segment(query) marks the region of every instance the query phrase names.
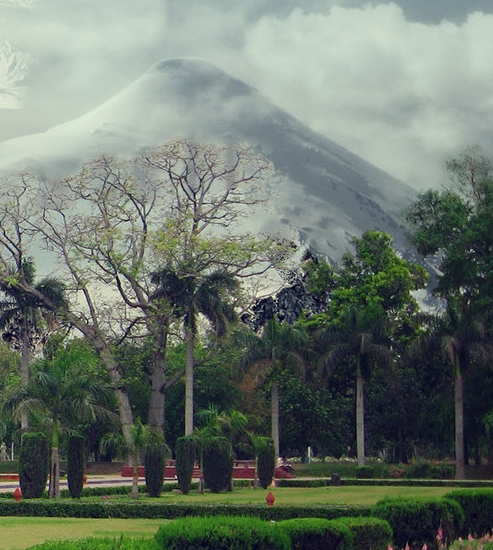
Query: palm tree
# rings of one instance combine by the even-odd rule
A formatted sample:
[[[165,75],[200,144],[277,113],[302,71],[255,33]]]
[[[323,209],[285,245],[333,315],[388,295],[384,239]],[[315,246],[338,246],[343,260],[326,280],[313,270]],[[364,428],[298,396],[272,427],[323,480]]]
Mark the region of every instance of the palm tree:
[[[229,326],[236,318],[235,310],[229,299],[231,293],[238,288],[236,277],[225,270],[219,270],[206,274],[201,274],[192,270],[176,270],[168,268],[154,274],[152,281],[160,286],[155,295],[167,299],[174,312],[175,317],[183,319],[184,337],[186,343],[185,392],[185,435],[192,435],[194,426],[193,415],[194,400],[193,395],[194,385],[195,348],[198,331],[198,322],[201,315],[205,317],[211,325],[216,336],[223,337],[226,333]]]
[[[247,417],[239,411],[233,410],[228,412],[219,410],[216,406],[211,404],[208,408],[197,411],[197,419],[200,425],[194,429],[193,436],[196,442],[199,453],[199,465],[201,472],[201,476],[199,492],[203,492],[204,486],[204,452],[225,445],[231,444],[234,437],[244,431],[247,423]]]
[[[323,355],[320,371],[322,375],[331,374],[342,362],[352,358],[355,363],[356,391],[356,426],[357,456],[358,466],[363,466],[365,462],[364,381],[369,372],[372,362],[380,362],[384,367],[391,364],[392,354],[388,347],[377,342],[381,326],[382,318],[371,308],[350,308],[343,317],[339,325],[328,329],[322,329],[315,337],[327,350]]]
[[[75,430],[83,423],[89,423],[102,416],[113,416],[110,407],[113,403],[113,394],[110,388],[101,383],[97,374],[97,359],[89,349],[75,342],[60,351],[51,359],[44,359],[34,363],[31,376],[28,384],[23,384],[18,392],[10,397],[6,404],[6,409],[12,411],[15,417],[24,414],[32,414],[48,424],[45,429],[51,433],[51,448],[49,498],[59,497],[59,442],[62,429]]]
[[[282,323],[275,318],[271,318],[264,327],[262,333],[251,341],[247,346],[246,352],[241,365],[246,369],[253,370],[260,380],[269,380],[271,392],[271,436],[273,440],[276,457],[280,455],[279,432],[279,381],[283,375],[284,369],[294,367],[305,375],[305,354],[308,340],[306,332],[300,327]]]
[[[11,347],[21,352],[21,380],[26,386],[29,381],[29,367],[32,351],[37,346],[35,341],[39,336],[39,322],[43,315],[53,321],[53,315],[36,299],[21,292],[15,287],[0,281],[0,291],[6,296],[0,303],[0,328],[4,330],[3,337]],[[52,277],[45,278],[35,285],[35,267],[33,259],[29,258],[21,261],[17,269],[10,269],[10,278],[20,279],[27,284],[32,286],[44,296],[48,298],[57,307],[66,304],[64,286],[62,282]],[[28,417],[24,414],[21,419],[21,429],[25,431],[28,427]]]
[[[441,330],[441,343],[442,353],[452,368],[454,376],[454,406],[455,428],[455,441],[456,479],[460,480],[465,478],[464,409],[464,382],[463,377],[464,371],[471,361],[473,355],[483,354],[486,350],[485,337],[486,332],[484,324],[471,308],[459,311],[449,303]]]

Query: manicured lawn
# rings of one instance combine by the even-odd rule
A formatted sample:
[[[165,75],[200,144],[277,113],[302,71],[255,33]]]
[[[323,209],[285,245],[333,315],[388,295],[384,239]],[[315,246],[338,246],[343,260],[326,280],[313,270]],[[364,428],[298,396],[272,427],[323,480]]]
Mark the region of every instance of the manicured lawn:
[[[0,517],[0,547],[4,550],[23,550],[43,541],[82,538],[93,536],[119,536],[123,534],[131,536],[152,536],[166,520],[114,519],[33,518]],[[271,490],[275,496],[275,506],[298,504],[299,505],[324,504],[369,506],[386,497],[409,496],[441,496],[453,489],[444,487],[397,487],[379,486],[375,487],[344,486],[338,487],[304,488],[276,488]],[[264,504],[268,490],[243,488],[230,493],[218,494],[205,493],[201,495],[193,490],[188,496],[172,493],[164,493],[159,499],[141,498],[141,502],[147,502],[151,505],[157,502],[243,503]],[[129,500],[129,498],[114,495],[108,498],[113,501]],[[93,497],[95,501],[103,497]]]
[[[122,534],[141,537],[146,536],[153,536],[159,526],[163,524],[165,520],[112,519],[83,519],[61,518],[46,518],[0,517],[0,547],[4,550],[23,550],[47,541],[85,538],[90,536],[103,537],[118,537]]]
[[[337,487],[328,486],[313,488],[298,488],[282,487],[266,490],[260,489],[254,490],[250,488],[239,488],[230,493],[224,493],[214,494],[207,491],[203,494],[198,494],[196,490],[192,490],[189,495],[185,495],[173,493],[163,493],[159,499],[154,499],[142,496],[141,501],[152,503],[175,503],[180,502],[215,503],[222,504],[226,503],[237,504],[264,504],[267,493],[271,490],[275,497],[275,505],[312,505],[321,504],[363,506],[369,506],[386,497],[415,496],[441,496],[454,490],[450,487],[413,487],[391,486],[341,486]],[[129,500],[128,496],[121,496],[113,495],[107,500],[114,501]],[[101,500],[101,497],[93,497],[93,500]]]

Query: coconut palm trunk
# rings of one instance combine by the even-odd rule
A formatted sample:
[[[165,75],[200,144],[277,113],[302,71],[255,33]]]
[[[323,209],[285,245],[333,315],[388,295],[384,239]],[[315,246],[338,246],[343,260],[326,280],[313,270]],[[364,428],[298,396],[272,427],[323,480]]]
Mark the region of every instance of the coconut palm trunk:
[[[458,355],[455,360],[455,385],[454,389],[455,397],[454,401],[455,413],[455,450],[456,468],[455,477],[457,480],[461,480],[465,479],[465,467],[464,444],[464,427],[463,378],[460,366],[460,360]]]
[[[22,349],[21,360],[21,380],[24,385],[27,385],[29,382],[29,365],[30,361],[29,342],[29,336],[27,328],[28,323],[24,313],[23,320]],[[29,417],[27,412],[23,412],[21,416],[21,431],[24,432],[28,430],[29,426]]]
[[[185,335],[186,343],[186,356],[185,379],[185,436],[189,436],[193,434],[194,428],[193,412],[194,402],[194,359],[195,337],[193,329],[187,326]]]
[[[52,441],[51,450],[50,468],[49,491],[49,498],[60,498],[60,478],[59,455],[59,420],[55,419],[53,423]]]
[[[274,443],[274,447],[275,453],[276,458],[280,456],[280,445],[279,416],[279,386],[277,381],[273,379],[271,389],[271,426],[272,438]]]
[[[365,466],[365,448],[364,439],[365,435],[364,416],[364,380],[361,368],[361,359],[358,355],[357,359],[356,386],[356,431],[357,453],[357,460],[358,466]]]

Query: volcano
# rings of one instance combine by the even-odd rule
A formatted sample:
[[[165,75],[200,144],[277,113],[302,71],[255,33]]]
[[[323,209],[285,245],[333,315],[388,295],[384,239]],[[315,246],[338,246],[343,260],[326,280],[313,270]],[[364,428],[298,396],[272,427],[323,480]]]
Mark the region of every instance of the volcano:
[[[400,220],[400,211],[415,198],[416,191],[327,138],[315,132],[275,105],[254,88],[234,78],[210,63],[194,59],[172,59],[155,64],[137,80],[100,106],[82,116],[41,133],[6,141],[0,144],[0,172],[8,174],[26,171],[48,179],[59,179],[77,170],[84,163],[104,154],[129,157],[177,138],[186,138],[194,142],[221,143],[232,146],[246,143],[270,160],[275,168],[268,217],[251,220],[251,227],[257,230],[277,230],[294,237],[303,245],[335,262],[350,248],[350,240],[369,229],[385,231],[393,235],[395,248],[404,252],[408,246],[407,236]]]

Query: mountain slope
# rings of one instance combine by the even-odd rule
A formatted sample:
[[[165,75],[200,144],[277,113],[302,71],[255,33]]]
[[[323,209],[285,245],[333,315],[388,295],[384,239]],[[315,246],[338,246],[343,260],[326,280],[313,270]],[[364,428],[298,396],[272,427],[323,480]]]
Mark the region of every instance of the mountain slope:
[[[396,248],[406,248],[406,236],[399,223],[399,212],[414,196],[413,190],[340,146],[308,128],[285,112],[276,107],[252,87],[231,77],[211,64],[198,60],[173,59],[159,63],[110,100],[83,116],[42,133],[0,143],[0,172],[31,171],[48,178],[61,177],[77,169],[81,164],[102,154],[133,155],[177,137],[186,137],[193,141],[235,143],[248,142],[273,162],[278,176],[271,182],[271,219],[250,220],[255,229],[280,229],[287,234],[293,234],[316,251],[336,261],[348,247],[348,240],[368,229],[384,230],[394,235]]]

